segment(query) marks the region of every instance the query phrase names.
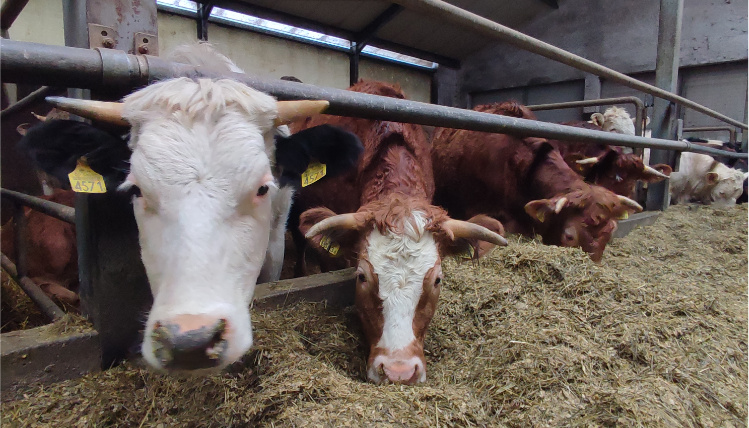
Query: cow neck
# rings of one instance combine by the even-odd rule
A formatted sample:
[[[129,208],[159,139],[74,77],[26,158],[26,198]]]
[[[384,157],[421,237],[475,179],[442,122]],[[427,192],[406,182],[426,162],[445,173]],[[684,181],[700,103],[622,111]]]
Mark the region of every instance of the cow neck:
[[[363,190],[361,198],[362,205],[398,194],[408,197],[429,201],[433,195],[433,186],[428,185],[432,174],[430,161],[427,149],[423,150],[425,154],[419,155],[419,146],[413,143],[413,139],[408,137],[402,128],[402,124],[392,124],[396,131],[389,129],[385,132],[380,145],[370,156],[365,156],[360,186]]]
[[[529,187],[527,194],[533,195],[533,199],[539,199],[550,198],[560,194],[567,193],[587,187],[583,179],[568,166],[561,156],[558,150],[556,150],[550,145],[543,145],[536,152],[532,163],[524,181]]]

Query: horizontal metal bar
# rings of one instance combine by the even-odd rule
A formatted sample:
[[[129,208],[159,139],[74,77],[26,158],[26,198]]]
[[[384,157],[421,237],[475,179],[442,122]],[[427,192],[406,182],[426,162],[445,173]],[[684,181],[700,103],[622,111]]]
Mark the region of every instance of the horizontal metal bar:
[[[40,289],[38,285],[29,278],[24,276],[19,277],[15,264],[4,254],[0,254],[0,261],[3,269],[18,283],[21,288],[38,307],[45,316],[52,321],[56,321],[64,316],[65,312],[60,308]]]
[[[724,126],[707,126],[705,127],[699,127],[683,128],[682,133],[702,132],[721,131],[727,131],[729,134],[729,143],[736,143],[736,130],[734,127]]]
[[[11,27],[13,23],[23,10],[29,1],[30,0],[5,0],[0,9],[0,30],[7,31]]]
[[[28,95],[0,112],[0,119],[5,118],[19,111],[36,102],[41,100],[53,90],[53,88],[46,86],[42,86]]]
[[[627,96],[625,97],[606,98],[600,99],[575,101],[555,103],[532,105],[525,106],[533,111],[537,111],[559,109],[609,105],[630,103],[635,105],[638,110],[644,108],[644,103],[640,98],[633,96]]]
[[[423,103],[280,80],[270,80],[238,73],[219,73],[184,64],[172,63],[157,57],[145,56],[139,58],[119,51],[103,50],[99,51],[4,40],[0,40],[0,72],[7,81],[30,83],[46,83],[61,86],[93,89],[105,86],[103,75],[123,86],[129,82],[136,88],[142,80],[155,81],[179,76],[217,78],[231,78],[282,99],[323,99],[331,102],[327,114],[414,123],[424,125],[468,129],[479,131],[580,141],[590,143],[604,143],[633,147],[647,147],[723,155],[731,157],[746,158],[746,154],[733,153],[680,141],[646,138],[592,130]]]
[[[71,207],[15,191],[4,189],[0,189],[0,195],[8,198],[21,205],[27,206],[40,212],[68,223],[75,223],[75,209]]]
[[[744,129],[749,129],[747,125],[683,97],[646,83],[544,42],[465,10],[441,0],[391,0],[392,2],[400,4],[411,10],[425,13],[467,27],[487,36],[496,38],[519,48],[535,53],[578,69],[622,84],[628,87],[642,91],[692,109],[699,112]]]

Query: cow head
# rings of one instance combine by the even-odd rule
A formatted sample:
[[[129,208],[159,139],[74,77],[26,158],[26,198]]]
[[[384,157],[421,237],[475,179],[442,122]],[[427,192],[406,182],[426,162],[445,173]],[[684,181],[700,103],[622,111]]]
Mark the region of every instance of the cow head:
[[[284,157],[280,155],[274,135],[274,125],[319,112],[327,105],[327,101],[281,102],[236,81],[180,78],[156,83],[126,97],[123,103],[105,103],[79,100],[57,99],[57,104],[79,115],[131,126],[129,149],[122,162],[129,163],[129,172],[97,170],[104,176],[122,174],[124,181],[118,189],[132,193],[132,204],[138,227],[142,259],[149,279],[154,301],[146,323],[142,352],[147,363],[156,369],[179,370],[220,369],[241,357],[252,344],[249,306],[258,276],[266,256],[273,213],[272,202],[280,193],[276,178],[287,167],[292,173],[300,167],[298,157],[290,156],[294,143],[284,140]],[[92,150],[78,146],[72,134],[46,152],[53,158],[74,160]],[[298,148],[306,165],[310,157],[320,158],[313,147]],[[275,163],[276,154],[290,162]],[[361,143],[354,137],[354,143],[361,153]]]
[[[568,164],[574,164],[576,168],[585,178],[586,182],[593,183],[610,190],[616,194],[630,196],[634,194],[636,181],[640,180],[650,183],[658,182],[667,178],[672,173],[672,168],[666,164],[659,164],[652,167],[644,164],[642,158],[630,153],[622,153],[612,148],[597,157],[583,158],[578,153],[569,156],[578,155],[577,159],[564,158]]]
[[[369,349],[367,368],[368,379],[376,383],[389,382],[412,384],[426,380],[426,363],[424,355],[424,339],[427,328],[435,312],[442,282],[441,258],[449,254],[464,253],[477,257],[494,245],[506,245],[506,240],[500,235],[504,230],[498,221],[485,216],[478,216],[466,222],[450,219],[444,211],[423,201],[409,198],[394,197],[387,201],[378,201],[365,205],[355,213],[337,215],[325,208],[310,209],[302,214],[300,228],[317,247],[340,248],[343,257],[350,257],[357,263],[355,302]]]
[[[601,127],[605,131],[629,135],[635,135],[635,131],[634,120],[624,108],[616,107],[609,107],[603,114],[595,113],[591,116],[591,122]]]
[[[599,186],[586,186],[579,190],[575,190],[568,193],[558,195],[552,198],[532,201],[525,205],[525,211],[537,221],[543,225],[543,232],[542,237],[545,244],[567,247],[580,247],[590,255],[591,259],[597,262],[601,260],[603,252],[617,226],[617,220],[627,218],[630,213],[642,211],[642,207],[634,201],[626,197],[615,194]]]
[[[704,180],[710,189],[709,196],[711,200],[705,202],[720,208],[729,208],[735,205],[737,200],[744,191],[744,184],[749,174],[720,164],[715,168],[705,174]]]

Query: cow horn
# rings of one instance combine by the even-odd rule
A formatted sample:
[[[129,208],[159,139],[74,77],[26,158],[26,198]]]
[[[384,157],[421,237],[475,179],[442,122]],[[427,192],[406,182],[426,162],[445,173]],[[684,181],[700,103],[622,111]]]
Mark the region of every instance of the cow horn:
[[[577,160],[576,163],[580,165],[595,164],[598,162],[598,158],[596,157],[588,157],[590,158],[580,159],[582,160]]]
[[[122,118],[122,111],[123,107],[122,103],[116,102],[108,102],[60,97],[45,97],[46,101],[58,108],[88,119],[101,121],[121,126],[130,126],[128,122]]]
[[[275,120],[275,125],[278,126],[290,123],[296,120],[301,119],[316,114],[322,113],[329,105],[329,101],[325,100],[300,100],[296,101],[277,101],[278,114]]]
[[[313,225],[304,236],[308,239],[310,239],[327,231],[333,229],[358,230],[361,224],[360,217],[357,217],[357,213],[346,213],[329,217]]]
[[[501,246],[506,246],[508,243],[506,239],[500,235],[480,225],[464,221],[452,219],[449,219],[443,222],[442,227],[447,233],[452,235],[454,239],[460,238],[471,239],[475,239]]]
[[[623,204],[634,208],[639,212],[643,211],[643,207],[635,201],[627,197],[621,195],[617,195],[619,201],[623,203]]]
[[[568,200],[566,197],[562,197],[557,201],[555,205],[554,212],[557,214],[559,214],[566,204],[567,204]]]
[[[654,175],[661,178],[668,178],[670,177],[653,168],[647,165],[644,165],[643,172],[648,173],[646,174]]]

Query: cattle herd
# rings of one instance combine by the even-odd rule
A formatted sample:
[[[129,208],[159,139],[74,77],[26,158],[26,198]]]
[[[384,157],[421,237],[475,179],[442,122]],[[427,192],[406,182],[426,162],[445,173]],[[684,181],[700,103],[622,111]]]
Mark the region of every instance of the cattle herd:
[[[239,359],[253,345],[249,306],[257,283],[279,279],[284,258],[285,232],[289,229],[297,252],[295,275],[306,275],[306,258],[313,254],[324,270],[349,266],[356,267],[355,302],[369,352],[366,375],[372,382],[419,383],[426,379],[424,336],[436,309],[442,281],[441,258],[453,255],[477,259],[498,245],[506,245],[505,232],[533,237],[539,235],[545,244],[580,248],[599,262],[619,220],[642,210],[633,193],[638,180],[650,183],[670,178],[673,202],[733,205],[746,187],[746,174],[706,155],[684,153],[677,173],[668,165],[653,165],[619,147],[442,128],[435,129],[431,141],[420,125],[324,115],[326,101],[279,101],[234,80],[175,78],[152,84],[115,103],[57,99],[58,108],[125,128],[116,133],[77,121],[47,120],[29,129],[18,146],[43,170],[64,184],[82,157],[105,180],[108,191],[129,193],[139,231],[141,254],[155,301],[145,324],[142,354],[149,365],[162,371],[216,371]],[[77,253],[73,226],[27,210],[30,237],[29,275],[49,294],[75,305]],[[180,49],[171,59],[224,71],[241,71],[227,58],[202,44]],[[613,108],[589,121],[567,125],[634,135],[633,122],[623,109]],[[475,106],[476,111],[535,120],[532,111],[514,102]],[[362,80],[348,90],[405,99],[398,85]],[[44,198],[72,206],[70,186]],[[3,251],[12,255],[12,230],[7,226],[2,229]],[[325,167],[324,178],[308,183],[307,169]]]

